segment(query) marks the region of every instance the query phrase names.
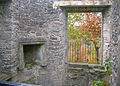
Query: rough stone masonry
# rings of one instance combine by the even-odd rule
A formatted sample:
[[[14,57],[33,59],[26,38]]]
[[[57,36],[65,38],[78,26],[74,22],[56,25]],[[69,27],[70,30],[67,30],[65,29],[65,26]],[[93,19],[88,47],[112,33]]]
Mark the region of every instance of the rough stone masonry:
[[[80,80],[84,82],[85,84],[84,78],[86,81],[86,76],[81,80],[81,78],[76,80],[77,79],[72,79],[71,74],[74,73],[80,75],[81,75],[80,72],[74,71],[70,72],[67,68],[68,66],[66,58],[67,58],[67,50],[68,46],[67,39],[67,16],[66,18],[67,13],[65,9],[61,9],[58,5],[57,9],[52,8],[55,1],[70,1],[68,0],[0,0],[0,72],[3,73],[7,74],[11,76],[11,81],[23,82],[28,83],[36,84],[44,86],[83,86],[83,84],[80,85]],[[112,71],[113,73],[110,79],[111,83],[111,86],[116,86],[117,81],[118,65],[118,35],[120,27],[119,21],[120,17],[120,12],[119,8],[120,1],[118,0],[99,0],[102,2],[99,4],[107,3],[105,4],[110,4],[110,7],[104,10],[103,15],[103,51],[104,51],[106,50],[108,45],[110,45],[111,49],[109,53],[110,57],[112,60]],[[33,66],[29,69],[30,68],[25,68],[24,64],[24,54],[21,54],[24,50],[21,51],[21,49],[25,49],[21,45],[21,39],[24,40],[32,40],[29,42],[32,42],[36,44],[42,39],[46,40],[45,43],[46,44],[45,49],[46,49],[45,53],[46,63],[45,65],[37,64]],[[25,42],[27,41],[22,41],[23,42],[28,44],[29,45],[31,43]],[[80,0],[85,3],[86,0]],[[66,76],[69,75],[70,77]],[[20,66],[22,65],[23,67]]]

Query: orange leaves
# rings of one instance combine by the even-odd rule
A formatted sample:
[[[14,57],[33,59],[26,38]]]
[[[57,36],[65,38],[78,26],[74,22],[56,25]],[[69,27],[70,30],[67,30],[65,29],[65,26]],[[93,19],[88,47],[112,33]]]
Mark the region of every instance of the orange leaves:
[[[70,32],[70,34],[73,33],[71,34],[79,33],[77,32],[78,30],[80,34],[83,34],[84,35],[89,32],[91,41],[92,39],[96,39],[96,38],[101,36],[101,13],[91,12],[89,13],[69,13],[68,16],[68,26],[69,30],[68,37]],[[75,38],[77,37],[78,38],[77,36],[79,35],[77,35]],[[71,36],[69,37],[73,38]],[[75,30],[72,30],[73,29]]]
[[[78,27],[81,28],[89,32],[91,36],[91,40],[95,39],[95,38],[100,36],[101,35],[100,31],[101,33],[101,17],[99,16],[95,13],[86,13],[82,14],[84,15],[84,22]]]

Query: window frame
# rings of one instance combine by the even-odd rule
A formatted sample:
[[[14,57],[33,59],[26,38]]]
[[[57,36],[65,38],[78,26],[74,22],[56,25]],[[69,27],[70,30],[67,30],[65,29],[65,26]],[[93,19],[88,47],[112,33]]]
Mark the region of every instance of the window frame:
[[[101,35],[101,47],[102,49],[99,51],[103,53],[101,54],[103,55],[99,56],[103,58],[100,58],[100,63],[99,64],[95,64],[81,63],[69,63],[66,55],[66,58],[67,64],[72,65],[78,65],[93,66],[99,66],[104,64],[104,62],[103,49],[105,43],[104,42],[104,38],[103,34],[104,36],[103,30],[104,26],[103,23],[104,17],[103,13],[108,10],[108,8],[112,5],[110,4],[105,4],[107,3],[101,4],[86,4],[86,2],[82,1],[58,1],[54,2],[53,6],[55,9],[59,9],[59,8],[65,12],[66,16],[66,21],[67,21],[67,17],[68,15],[66,14],[74,12],[73,13],[79,12],[77,13],[82,12],[101,12],[102,14],[102,20]],[[65,24],[69,25],[67,23]],[[67,27],[68,29],[68,26]]]

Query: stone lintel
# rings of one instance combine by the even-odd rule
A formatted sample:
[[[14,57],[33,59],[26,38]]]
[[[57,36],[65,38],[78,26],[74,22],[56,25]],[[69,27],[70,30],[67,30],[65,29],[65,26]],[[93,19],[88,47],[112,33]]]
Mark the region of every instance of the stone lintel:
[[[102,1],[88,1],[88,2],[85,2],[85,1],[55,1],[53,5],[53,8],[58,8],[59,7],[65,8],[65,9],[68,8],[69,10],[70,8],[85,8],[87,7],[90,8],[89,10],[86,10],[86,11],[89,11],[90,10],[90,11],[94,11],[94,10],[90,10],[91,8],[98,8],[99,11],[102,11],[103,10],[103,8],[105,8],[108,7],[112,5],[110,3],[109,4]],[[81,10],[81,11],[84,11],[84,10]],[[95,11],[97,11],[96,9]],[[68,10],[68,11],[70,11]],[[100,8],[101,8],[101,9]],[[75,10],[75,9],[74,9]]]
[[[42,37],[40,38],[21,38],[19,42],[24,45],[29,44],[42,44],[46,42],[46,40]]]
[[[86,1],[88,2],[84,1],[55,1],[54,4],[56,6],[84,6],[88,5],[89,6],[94,5],[98,6],[96,5],[100,6],[98,5],[102,6],[107,5],[111,5],[109,2],[109,4],[102,1],[97,1],[99,0],[95,1]]]

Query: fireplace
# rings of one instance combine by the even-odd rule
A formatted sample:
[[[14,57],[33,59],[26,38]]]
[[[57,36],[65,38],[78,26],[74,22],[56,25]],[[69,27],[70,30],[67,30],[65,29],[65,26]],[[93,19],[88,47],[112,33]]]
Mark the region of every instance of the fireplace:
[[[26,68],[27,69],[31,69],[35,66],[37,65],[44,66],[46,65],[46,42],[44,38],[33,39],[25,38],[24,39],[20,39],[20,56],[19,60],[20,58],[19,69],[23,69],[22,70]]]

